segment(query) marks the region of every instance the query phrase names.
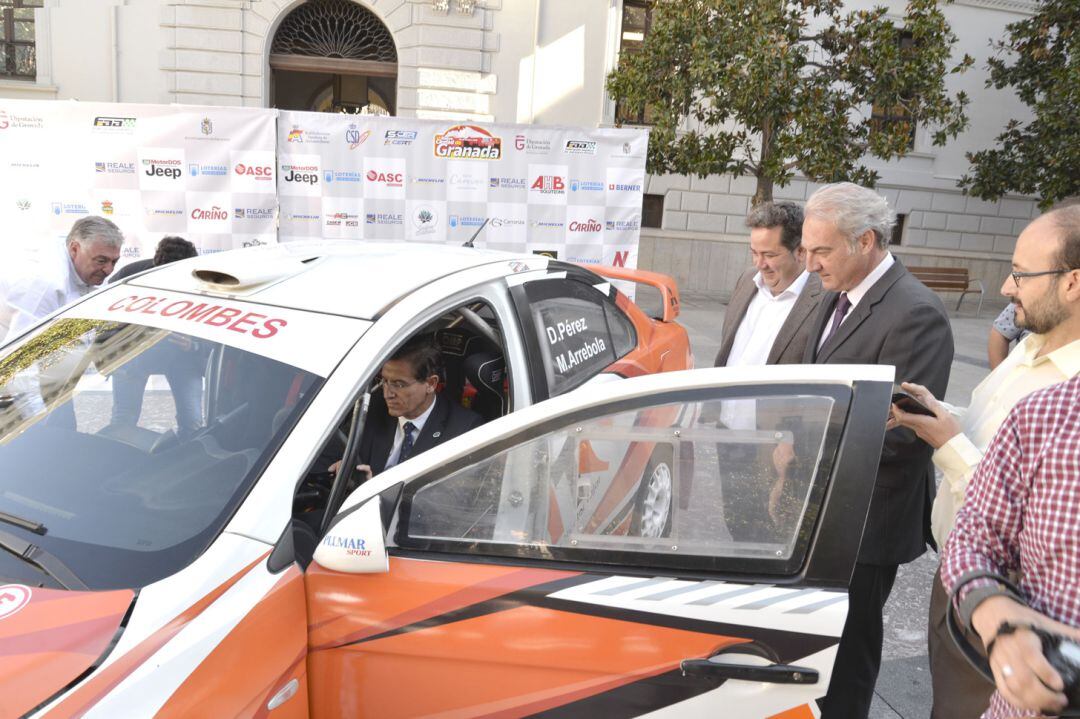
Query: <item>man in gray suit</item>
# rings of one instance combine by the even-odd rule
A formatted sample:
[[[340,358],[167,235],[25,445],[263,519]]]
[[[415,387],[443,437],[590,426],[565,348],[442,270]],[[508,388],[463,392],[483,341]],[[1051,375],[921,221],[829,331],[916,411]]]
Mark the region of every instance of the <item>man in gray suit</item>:
[[[803,210],[793,202],[765,202],[755,207],[745,220],[750,230],[750,244],[753,266],[739,278],[725,312],[721,345],[713,366],[735,366],[801,363],[809,332],[808,319],[822,297],[820,280],[805,269],[805,253],[801,245]]]
[[[873,191],[847,182],[825,186],[812,195],[804,209],[803,244],[807,254],[807,268],[819,276],[826,293],[811,323],[811,333],[804,357],[806,363],[895,365],[896,379],[925,385],[936,397],[945,395],[953,353],[953,339],[945,308],[938,297],[914,277],[888,252],[888,241],[896,218],[885,199]],[[866,718],[880,665],[883,634],[882,609],[890,593],[899,565],[921,556],[932,539],[929,530],[930,509],[935,490],[930,446],[906,428],[887,431],[855,571],[849,587],[849,607],[830,686],[823,705],[823,719]]]

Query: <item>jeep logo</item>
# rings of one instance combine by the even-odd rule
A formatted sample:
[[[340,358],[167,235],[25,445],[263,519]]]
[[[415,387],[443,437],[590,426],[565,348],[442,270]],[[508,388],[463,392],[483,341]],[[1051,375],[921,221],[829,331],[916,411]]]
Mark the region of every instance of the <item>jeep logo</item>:
[[[312,185],[317,184],[319,180],[317,173],[300,173],[292,170],[283,178],[288,182],[293,182],[306,183]]]
[[[157,177],[167,177],[174,180],[180,177],[181,173],[181,169],[176,167],[171,167],[167,168],[152,163],[145,172],[146,176]]]

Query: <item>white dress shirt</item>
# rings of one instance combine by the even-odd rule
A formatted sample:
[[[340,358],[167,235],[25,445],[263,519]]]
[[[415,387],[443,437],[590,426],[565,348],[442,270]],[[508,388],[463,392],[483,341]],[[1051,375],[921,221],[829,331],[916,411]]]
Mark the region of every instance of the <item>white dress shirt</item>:
[[[947,409],[957,415],[962,430],[934,452],[933,462],[944,474],[932,508],[931,522],[932,532],[939,547],[943,547],[955,521],[956,514],[963,502],[968,484],[987,447],[1011,410],[1020,400],[1032,392],[1068,380],[1080,373],[1080,339],[1042,356],[1037,356],[1045,343],[1045,335],[1028,334],[1010,353],[973,391],[970,404],[966,409],[959,410],[943,402]]]
[[[805,287],[810,274],[804,270],[785,290],[776,295],[765,285],[760,272],[752,278],[758,291],[752,299],[738,328],[725,367],[765,365],[773,345],[780,330]],[[721,422],[730,429],[756,429],[756,400],[727,400],[721,404]]]
[[[736,332],[726,366],[766,365],[769,354],[779,332],[805,287],[810,274],[804,270],[786,289],[776,295],[765,285],[760,272],[752,278],[758,290],[748,307],[741,323]]]
[[[851,305],[841,322],[842,325],[873,286],[889,269],[896,262],[890,251],[881,262],[855,287],[847,291],[847,297]],[[832,324],[832,315],[826,324],[818,341],[818,350],[822,347],[829,335]]]
[[[19,279],[10,288],[6,300],[13,312],[8,332],[7,339],[13,338],[43,317],[89,293],[94,288],[83,281],[77,273],[69,256],[65,250],[64,256],[66,265],[59,271],[48,271],[36,272]]]
[[[419,437],[425,424],[438,401],[438,397],[435,398],[426,410],[415,419],[409,419],[403,416],[398,417],[398,424],[394,441],[385,466],[385,469],[395,466],[398,462],[401,447],[404,441],[404,427],[405,423],[410,422],[414,425],[413,434],[414,448],[415,442]]]

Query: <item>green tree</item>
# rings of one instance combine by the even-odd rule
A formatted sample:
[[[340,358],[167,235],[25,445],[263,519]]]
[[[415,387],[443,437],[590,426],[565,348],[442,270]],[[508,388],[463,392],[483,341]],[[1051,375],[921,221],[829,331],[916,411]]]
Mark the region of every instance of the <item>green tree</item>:
[[[654,4],[651,28],[638,52],[624,53],[607,82],[609,92],[628,112],[644,113],[652,127],[646,167],[653,173],[752,175],[758,180],[754,203],[771,199],[774,183],[783,186],[798,172],[815,181],[849,180],[872,186],[878,175],[860,162],[867,152],[884,160],[902,156],[910,149],[914,121],[932,129],[934,144],[943,144],[967,126],[965,93],[950,96],[945,87],[945,75],[966,70],[973,62],[967,55],[954,65],[949,56],[955,38],[935,0],[909,0],[901,28],[888,18],[884,7],[844,13],[841,0],[659,0]],[[872,106],[899,120],[883,121],[869,112]]]
[[[1001,89],[1011,86],[1035,116],[1025,123],[1013,118],[996,139],[997,147],[966,155],[972,164],[972,174],[963,176],[959,183],[968,193],[986,200],[995,200],[1009,192],[1039,195],[1044,210],[1057,201],[1080,194],[1080,125],[1076,118],[1080,105],[1080,3],[1075,0],[1043,0],[1036,14],[1007,26],[1007,39],[993,44],[1000,56],[989,59],[990,75],[986,86]]]

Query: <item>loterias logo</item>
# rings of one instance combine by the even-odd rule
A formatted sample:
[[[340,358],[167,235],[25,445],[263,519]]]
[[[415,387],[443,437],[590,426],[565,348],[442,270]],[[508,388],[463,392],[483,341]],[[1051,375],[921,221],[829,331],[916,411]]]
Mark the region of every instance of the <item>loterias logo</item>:
[[[471,125],[458,125],[448,129],[442,133],[437,133],[434,138],[434,153],[436,157],[447,159],[466,159],[499,160],[502,155],[502,139],[477,126]]]
[[[251,165],[243,163],[237,163],[234,168],[235,175],[251,178],[258,181],[269,181],[273,179],[273,170],[272,166],[266,165]]]
[[[361,132],[356,124],[350,124],[345,133],[345,140],[350,150],[355,149],[366,141],[371,134],[371,130],[365,130]]]
[[[182,174],[182,162],[178,159],[143,159],[142,163],[144,167],[144,174],[150,177],[166,177],[173,180],[178,179]]]
[[[404,174],[397,172],[384,172],[373,170],[368,170],[365,176],[368,181],[378,183],[384,186],[398,188],[403,187],[404,181]]]

